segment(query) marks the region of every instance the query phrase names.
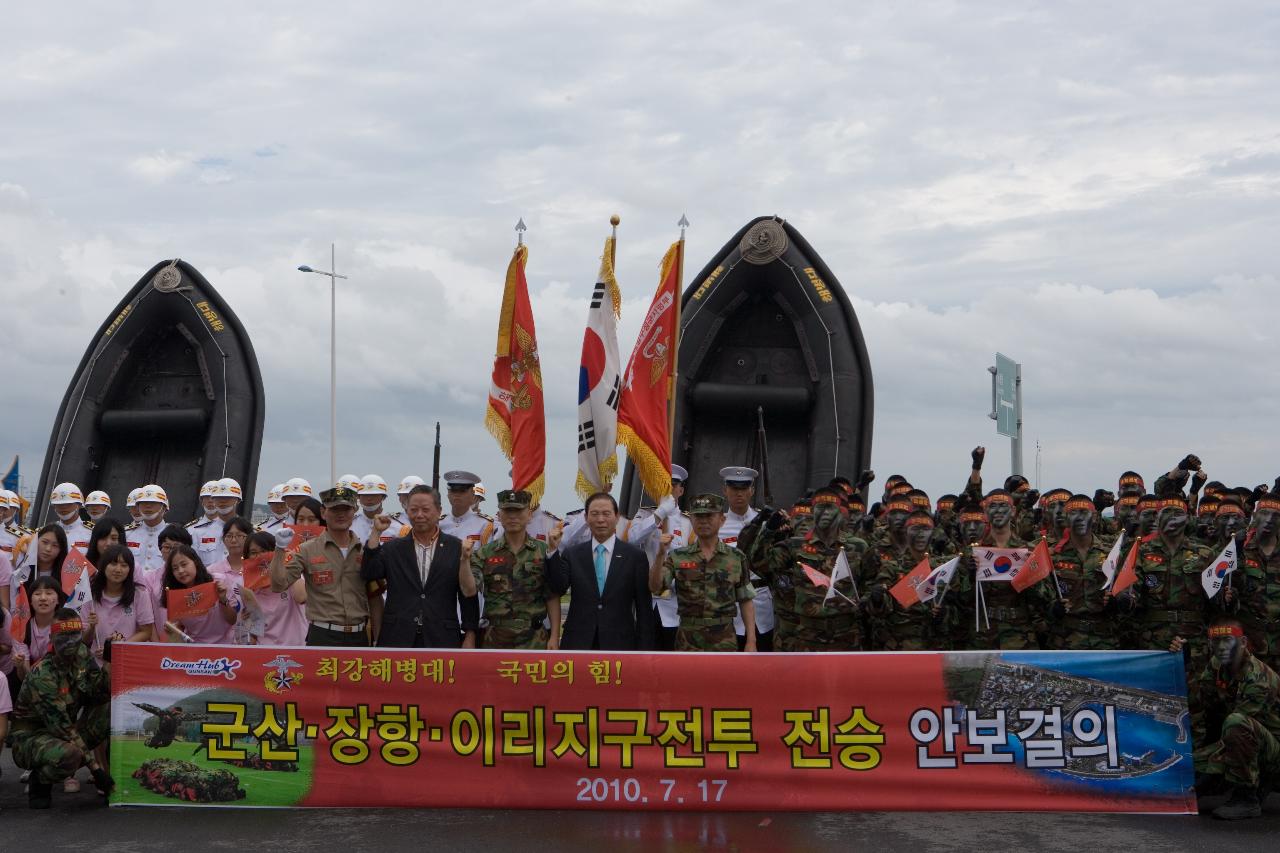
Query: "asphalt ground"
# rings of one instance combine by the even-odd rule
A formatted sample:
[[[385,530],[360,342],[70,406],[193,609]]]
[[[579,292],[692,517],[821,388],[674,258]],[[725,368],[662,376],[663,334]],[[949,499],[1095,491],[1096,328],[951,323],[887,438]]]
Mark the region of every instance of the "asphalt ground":
[[[1275,851],[1280,843],[1280,795],[1271,796],[1260,819],[1228,823],[1207,816],[904,812],[892,813],[647,813],[596,811],[507,811],[452,809],[321,810],[106,807],[86,780],[80,794],[65,794],[55,786],[53,807],[46,811],[31,811],[8,750],[0,761],[0,850],[72,850],[113,853],[272,849],[278,851],[456,851],[697,850],[709,848],[751,851],[1058,851],[1065,853],[1163,853],[1167,851]],[[1203,802],[1209,808],[1223,801],[1216,797]]]

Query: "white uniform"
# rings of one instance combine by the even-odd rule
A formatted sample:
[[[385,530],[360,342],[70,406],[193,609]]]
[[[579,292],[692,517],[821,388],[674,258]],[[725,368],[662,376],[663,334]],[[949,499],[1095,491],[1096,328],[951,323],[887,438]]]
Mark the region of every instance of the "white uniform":
[[[464,545],[469,542],[472,550],[494,539],[495,533],[500,535],[503,530],[489,517],[474,511],[467,511],[461,518],[455,517],[450,513],[442,516],[439,522],[439,530],[464,541]],[[528,535],[533,535],[531,529]]]
[[[25,531],[11,523],[0,527],[0,552],[12,562],[16,565],[16,557],[19,556],[14,554],[14,547],[19,539]]]
[[[168,524],[162,517],[156,525],[148,525],[145,521],[133,523],[126,527],[126,544],[133,554],[138,577],[141,578],[144,572],[152,572],[164,569],[164,557],[161,552],[158,540],[160,534]]]
[[[222,535],[225,523],[219,518],[210,519],[206,516],[195,521],[188,523],[185,528],[194,541],[192,546],[207,568],[225,559],[226,551],[222,541]]]
[[[757,574],[751,573],[751,579],[756,591],[753,601],[756,630],[758,634],[766,633],[774,629],[774,617],[771,590]],[[730,510],[726,510],[724,523],[719,532],[719,540],[736,547],[739,535],[743,528],[757,516],[758,510],[749,507],[745,514],[739,515]],[[740,635],[745,634],[745,627],[739,613],[734,620],[735,631]]]
[[[656,557],[660,547],[661,529],[659,520],[652,509],[642,509],[625,526],[620,538],[643,549],[650,566]],[[678,604],[673,581],[672,586],[661,594],[653,596],[653,600],[664,628],[679,627]],[[667,526],[672,535],[672,540],[668,548],[668,553],[677,548],[684,547],[693,541],[691,519],[682,512],[669,518]]]
[[[84,522],[77,516],[71,524],[64,523],[59,519],[57,523],[62,527],[67,537],[68,547],[78,549],[82,554],[86,552],[91,534],[92,524]]]
[[[391,524],[379,537],[381,544],[408,534],[411,530],[402,512],[390,513]],[[351,530],[363,544],[372,532],[373,521],[376,516],[370,518],[361,510],[353,522]],[[440,526],[444,530],[442,522]]]
[[[277,516],[273,515],[259,525],[255,530],[273,534],[287,524],[291,523],[291,514],[287,513],[283,516]]]

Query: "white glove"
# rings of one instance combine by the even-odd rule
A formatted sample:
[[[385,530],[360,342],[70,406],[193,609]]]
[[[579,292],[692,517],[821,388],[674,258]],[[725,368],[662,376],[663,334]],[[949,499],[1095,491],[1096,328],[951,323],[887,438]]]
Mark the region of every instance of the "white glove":
[[[295,531],[289,527],[281,525],[274,531],[274,535],[277,547],[281,549],[287,549],[293,540],[295,535]]]
[[[656,516],[665,521],[676,515],[678,511],[678,507],[675,500],[672,495],[666,495],[660,502],[655,512]]]

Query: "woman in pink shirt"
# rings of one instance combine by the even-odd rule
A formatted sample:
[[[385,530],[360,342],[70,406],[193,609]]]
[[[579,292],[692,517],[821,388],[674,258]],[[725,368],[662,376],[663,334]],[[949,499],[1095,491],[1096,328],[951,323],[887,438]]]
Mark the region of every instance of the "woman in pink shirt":
[[[46,575],[36,578],[29,586],[28,592],[31,614],[22,642],[14,642],[13,657],[19,680],[25,679],[35,665],[51,651],[50,630],[55,612],[66,600],[59,583],[50,576]]]
[[[252,526],[242,517],[236,516],[226,521],[223,528],[222,537],[226,557],[208,568],[214,579],[222,579],[240,586],[240,598],[237,622],[233,631],[235,643],[239,645],[259,644],[264,633],[264,618],[260,603],[254,592],[244,587],[243,576],[243,562],[246,544],[253,531]]]
[[[273,593],[270,588],[259,591],[256,595],[265,619],[265,630],[260,644],[275,646],[304,646],[308,625],[305,615],[306,592],[304,578],[300,578],[283,593]],[[245,557],[251,557],[274,552],[276,545],[273,534],[259,531],[250,537],[245,547]]]
[[[60,588],[62,567],[69,550],[66,532],[57,524],[51,524],[39,529],[35,539],[26,547],[29,556],[34,548],[35,564],[26,583],[29,598],[35,581],[40,576],[51,576]]]
[[[90,582],[92,598],[83,611],[91,631],[86,632],[85,637],[100,664],[103,660],[103,649],[107,641],[145,642],[152,639],[154,622],[152,604],[148,592],[134,581],[135,565],[132,552],[125,545],[113,544],[105,547],[97,565],[97,572]]]
[[[233,628],[236,621],[239,584],[228,578],[215,579],[209,572],[194,549],[187,545],[178,545],[170,553],[166,561],[164,576],[155,605],[156,623],[166,629],[170,642],[180,642],[187,638],[196,643],[211,644],[231,644],[233,640]],[[204,615],[183,618],[174,625],[180,633],[175,633],[163,619],[167,619],[167,595],[169,591],[188,589],[211,582],[215,583],[219,603]]]

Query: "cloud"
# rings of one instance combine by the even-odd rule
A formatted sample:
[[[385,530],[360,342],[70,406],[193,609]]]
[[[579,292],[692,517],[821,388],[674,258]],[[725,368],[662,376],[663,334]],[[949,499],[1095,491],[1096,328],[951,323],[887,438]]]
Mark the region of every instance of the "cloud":
[[[886,4],[746,5],[732,16],[713,3],[656,3],[637,10],[534,1],[497,13],[470,6],[440,11],[393,3],[353,18],[338,4],[162,8],[124,25],[106,9],[59,19],[34,7],[13,16],[5,34],[23,48],[0,60],[0,108],[13,117],[0,150],[0,333],[11,352],[4,437],[34,473],[65,385],[96,326],[156,259],[183,256],[220,289],[254,338],[269,398],[260,488],[299,473],[321,483],[328,472],[328,282],[294,271],[300,262],[327,268],[329,241],[337,242],[338,291],[340,467],[393,479],[428,472],[433,422],[443,422],[446,466],[468,467],[497,483],[507,468],[481,424],[502,278],[519,216],[529,224],[530,275],[549,398],[550,507],[572,504],[575,376],[587,301],[610,213],[622,215],[617,265],[626,300],[619,338],[628,352],[681,212],[690,216],[688,279],[751,216],[777,212],[797,226],[837,275],[859,311],[877,380],[875,466],[883,478],[897,469],[934,494],[959,488],[972,445],[989,443],[991,479],[1003,478],[1005,454],[988,418],[988,365],[997,348],[1024,362],[1028,468],[1040,438],[1045,481],[1086,489],[1131,466],[1153,475],[1194,449],[1215,477],[1249,483],[1272,479],[1264,447],[1274,415],[1265,363],[1276,342],[1274,236],[1280,223],[1280,95],[1272,84],[1280,60],[1268,38],[1280,15],[1268,4],[1168,5],[1155,23],[1142,10]],[[200,33],[200,57],[190,55],[186,33]]]

